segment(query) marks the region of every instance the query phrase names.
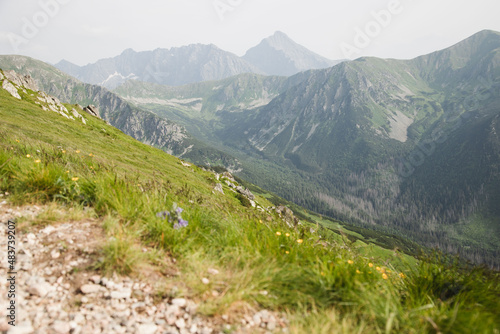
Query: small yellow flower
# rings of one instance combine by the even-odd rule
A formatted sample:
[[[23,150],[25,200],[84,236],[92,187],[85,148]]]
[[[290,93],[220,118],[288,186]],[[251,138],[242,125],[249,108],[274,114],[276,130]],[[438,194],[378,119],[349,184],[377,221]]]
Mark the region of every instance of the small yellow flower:
[[[279,232],[276,232],[277,237],[278,236],[281,236],[281,232],[277,231]]]
[[[26,157],[29,158],[32,156],[29,154],[27,154]]]
[[[303,239],[298,239],[297,242],[298,243],[300,244],[303,243]]]
[[[372,274],[372,271],[367,272],[370,274]]]
[[[356,271],[357,274],[361,274],[361,271],[357,270]]]
[[[16,139],[16,143],[17,141],[19,144],[20,141]]]
[[[91,153],[89,153],[89,156],[92,157],[94,155]]]
[[[290,233],[286,233],[285,236],[288,237],[290,236]]]
[[[323,272],[321,272],[321,276],[325,276],[325,273]]]
[[[66,173],[67,174],[71,171],[68,170],[64,172]]]
[[[406,279],[406,275],[403,273],[399,273],[400,278],[404,279],[405,277]]]
[[[391,273],[392,271],[391,270],[387,270],[387,273]]]
[[[39,159],[35,160],[34,162],[38,164],[39,163],[42,161]]]
[[[351,265],[354,263],[352,260],[348,260],[347,263]]]
[[[285,251],[286,254],[290,254],[289,253],[288,249],[287,251]]]
[[[368,265],[371,269],[373,267],[373,263],[369,263]]]
[[[381,268],[377,266],[376,269],[377,271],[381,271]]]
[[[258,222],[262,224],[262,220],[258,220],[260,221]]]
[[[73,176],[72,181],[76,181],[75,182],[79,180],[79,178],[78,177],[74,177]]]
[[[382,277],[385,281],[386,280],[388,279],[388,275],[384,273],[383,272]]]
[[[76,150],[75,153],[79,154],[80,152],[80,150]]]
[[[66,150],[62,150],[62,153],[66,153]]]

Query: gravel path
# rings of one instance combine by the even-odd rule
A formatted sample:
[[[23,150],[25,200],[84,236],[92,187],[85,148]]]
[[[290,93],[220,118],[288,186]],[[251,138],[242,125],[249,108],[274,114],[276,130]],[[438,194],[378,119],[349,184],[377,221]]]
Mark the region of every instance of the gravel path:
[[[8,324],[8,295],[10,287],[8,282],[0,285],[0,332],[11,334],[26,333],[88,334],[93,333],[137,333],[146,334],[169,333],[175,334],[256,333],[286,332],[286,320],[274,313],[262,309],[252,315],[243,315],[236,322],[228,323],[229,316],[208,318],[197,313],[197,304],[192,300],[181,298],[159,300],[154,298],[154,289],[150,283],[125,277],[105,278],[88,268],[96,261],[98,248],[105,240],[105,235],[99,223],[94,220],[89,219],[77,222],[31,227],[29,233],[16,232],[15,238],[16,256],[15,294],[16,312],[15,327]],[[9,220],[14,221],[18,217],[34,217],[43,209],[36,206],[28,206],[21,208],[10,207],[7,202],[0,198],[0,277],[10,278],[7,248]]]

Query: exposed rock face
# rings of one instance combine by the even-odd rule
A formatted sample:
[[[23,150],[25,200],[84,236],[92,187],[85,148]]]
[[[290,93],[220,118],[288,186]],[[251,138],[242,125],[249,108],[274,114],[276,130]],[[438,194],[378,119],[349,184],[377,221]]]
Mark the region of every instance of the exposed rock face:
[[[21,75],[12,70],[10,71],[4,71],[4,74],[6,78],[14,84],[20,87],[24,87],[31,90],[35,92],[40,90],[39,89],[36,83],[33,78],[29,75]]]
[[[28,89],[36,93],[32,94],[36,99],[35,103],[39,105],[44,111],[53,111],[66,118],[72,120],[79,119],[86,125],[86,121],[78,111],[73,108],[71,112],[56,98],[38,90],[38,86],[31,76],[27,75],[21,75],[12,70],[10,71],[5,71],[0,79],[3,79],[2,88],[9,92],[14,97],[18,99],[23,99],[19,93],[19,90],[23,91],[26,95],[28,93]]]

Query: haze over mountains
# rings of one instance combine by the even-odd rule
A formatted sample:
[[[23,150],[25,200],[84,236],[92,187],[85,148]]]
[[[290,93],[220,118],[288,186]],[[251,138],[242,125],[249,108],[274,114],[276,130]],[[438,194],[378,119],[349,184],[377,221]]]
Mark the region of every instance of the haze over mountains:
[[[500,34],[492,31],[482,31],[452,47],[410,60],[363,58],[322,69],[311,69],[325,63],[291,43],[279,32],[240,58],[232,58],[214,46],[190,46],[181,52],[192,50],[191,63],[172,68],[180,70],[170,76],[170,57],[181,59],[180,47],[171,54],[160,50],[142,53],[127,51],[120,56],[79,69],[67,63],[58,64],[68,71],[80,70],[98,83],[116,87],[113,93],[103,91],[108,98],[96,98],[99,87],[75,83],[62,75],[50,76],[56,69],[47,66],[44,74],[36,71],[41,64],[0,59],[0,67],[32,75],[36,80],[44,82],[43,88],[60,99],[80,103],[91,100],[103,110],[113,110],[116,126],[143,134],[145,138],[155,131],[155,122],[138,122],[135,115],[147,115],[153,119],[168,119],[198,140],[215,148],[211,154],[221,159],[206,159],[204,149],[189,158],[198,163],[237,163],[241,176],[312,210],[359,224],[407,236],[424,244],[453,252],[457,251],[472,260],[498,266],[500,238],[500,213],[497,208],[500,197],[500,121]],[[289,77],[263,75],[268,69],[257,60],[248,63],[251,55],[268,54],[270,60],[278,62],[285,57],[293,58],[295,69],[312,68]],[[248,68],[254,69],[216,81],[200,82],[174,87],[161,84],[176,78],[199,81],[211,75],[223,75],[214,64],[234,64],[231,71]],[[147,66],[156,66],[164,76],[153,77]],[[288,65],[275,70],[287,71],[293,68],[290,63],[280,62]],[[219,55],[220,62],[213,62],[212,55]],[[114,103],[123,99],[130,103]]]
[[[206,45],[198,44],[168,49],[157,49],[153,51],[136,52],[131,49],[126,50],[120,55],[113,58],[104,59],[81,67],[64,60],[54,66],[86,83],[97,84],[112,89],[131,79],[174,86],[204,81],[224,79],[238,74],[247,73],[288,76],[306,70],[330,67],[339,62],[326,59],[299,45],[282,32],[277,32],[272,36],[265,39],[257,46],[249,50],[244,57],[239,57],[234,54],[220,49],[214,45]]]

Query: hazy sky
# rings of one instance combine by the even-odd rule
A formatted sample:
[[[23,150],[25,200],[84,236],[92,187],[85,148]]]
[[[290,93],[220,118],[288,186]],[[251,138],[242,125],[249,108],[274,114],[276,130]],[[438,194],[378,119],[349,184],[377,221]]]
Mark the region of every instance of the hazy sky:
[[[22,54],[53,63],[63,59],[82,65],[104,58],[118,55],[125,49],[130,48],[139,51],[188,45],[193,43],[214,44],[225,50],[241,55],[248,49],[278,30],[282,31],[298,43],[330,59],[355,58],[366,55],[389,58],[410,58],[447,47],[483,29],[500,30],[500,0],[368,0],[341,1],[313,0],[92,0],[0,0],[0,54]]]

